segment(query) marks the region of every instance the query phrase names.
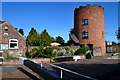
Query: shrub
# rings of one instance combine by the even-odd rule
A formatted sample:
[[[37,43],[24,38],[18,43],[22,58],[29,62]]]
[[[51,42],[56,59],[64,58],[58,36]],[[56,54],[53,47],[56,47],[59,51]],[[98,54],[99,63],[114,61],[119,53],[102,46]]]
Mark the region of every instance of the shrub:
[[[60,50],[60,48],[58,47],[50,47],[53,49]]]
[[[43,53],[44,57],[54,57],[55,55],[53,53],[53,49],[50,47],[48,47],[42,51],[44,51],[44,55]]]
[[[5,59],[8,59],[6,60],[11,59],[18,59],[14,57],[8,53],[7,52],[6,57]]]
[[[120,50],[118,50],[114,52],[119,53],[120,53]]]
[[[89,49],[89,47],[83,46],[83,47],[78,49],[78,50],[75,51],[74,55],[86,55],[86,53]]]
[[[39,49],[37,48],[33,48],[32,51],[29,52],[30,55],[28,56],[31,58],[35,58],[41,56],[37,53],[39,53]]]
[[[56,55],[59,56],[63,56],[65,54],[62,52],[60,52]]]
[[[72,55],[71,48],[72,47],[67,46],[65,47],[66,53],[69,57],[70,56]]]
[[[28,59],[29,58],[30,54],[28,50],[28,48],[25,53],[25,55]]]
[[[27,58],[38,58],[43,56],[43,47],[38,47],[40,48],[34,48],[30,51],[29,52],[27,48],[26,52],[27,53],[25,53]]]

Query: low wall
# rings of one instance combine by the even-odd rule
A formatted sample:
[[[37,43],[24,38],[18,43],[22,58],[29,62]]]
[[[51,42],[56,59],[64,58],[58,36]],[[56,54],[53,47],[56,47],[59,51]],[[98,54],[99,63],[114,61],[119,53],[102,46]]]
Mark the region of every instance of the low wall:
[[[20,63],[18,59],[15,59],[11,60],[3,60],[3,64],[1,65],[21,65],[23,63]],[[49,62],[50,62],[51,59],[49,58],[32,58],[34,59],[28,58],[30,60],[34,62],[39,64],[40,63],[42,62],[40,61]]]

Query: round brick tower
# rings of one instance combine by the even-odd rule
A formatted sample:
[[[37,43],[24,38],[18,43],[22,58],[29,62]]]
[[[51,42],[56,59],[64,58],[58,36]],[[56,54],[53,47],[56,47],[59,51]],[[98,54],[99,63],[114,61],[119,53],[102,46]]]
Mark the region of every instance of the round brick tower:
[[[84,45],[88,45],[89,46],[92,51],[93,49],[93,55],[96,56],[101,56],[105,55],[106,51],[105,38],[104,22],[104,8],[101,6],[95,5],[91,6],[93,5],[88,5],[86,6],[80,6],[80,7],[75,9],[74,14],[74,23],[75,35],[78,39],[80,42],[80,46]]]

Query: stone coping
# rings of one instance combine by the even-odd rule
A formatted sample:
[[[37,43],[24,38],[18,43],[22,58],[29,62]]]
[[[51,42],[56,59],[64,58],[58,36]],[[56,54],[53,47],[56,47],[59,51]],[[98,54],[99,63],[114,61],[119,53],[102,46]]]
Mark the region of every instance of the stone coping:
[[[19,59],[13,59],[9,60],[3,60],[3,64],[1,65],[21,65],[23,64],[19,62]],[[50,62],[51,59],[49,58],[27,58],[30,60],[36,63],[41,63],[41,61],[48,62]]]

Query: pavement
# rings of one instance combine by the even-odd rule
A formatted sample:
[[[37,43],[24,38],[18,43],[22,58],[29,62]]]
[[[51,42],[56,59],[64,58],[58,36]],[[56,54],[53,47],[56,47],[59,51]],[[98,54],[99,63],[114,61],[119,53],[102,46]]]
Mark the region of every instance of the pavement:
[[[119,59],[108,59],[104,57],[95,57],[92,59],[86,59],[75,61],[69,61],[53,63],[54,64],[70,70],[77,72],[77,73],[92,77],[93,78],[100,80],[120,80],[120,76],[119,78],[120,72],[118,71],[120,71],[118,67],[120,67],[119,63],[120,65]],[[44,80],[41,76],[35,73],[31,70],[25,66],[23,65],[4,65],[0,66],[1,68],[2,66],[2,80]],[[74,75],[65,71],[63,71],[63,76],[64,80],[86,80],[88,79],[78,76]],[[58,69],[47,65],[43,65],[43,66],[59,75],[60,75],[60,70]]]
[[[38,80],[39,75],[35,73],[23,65],[14,65],[12,66],[2,66],[2,80]]]

